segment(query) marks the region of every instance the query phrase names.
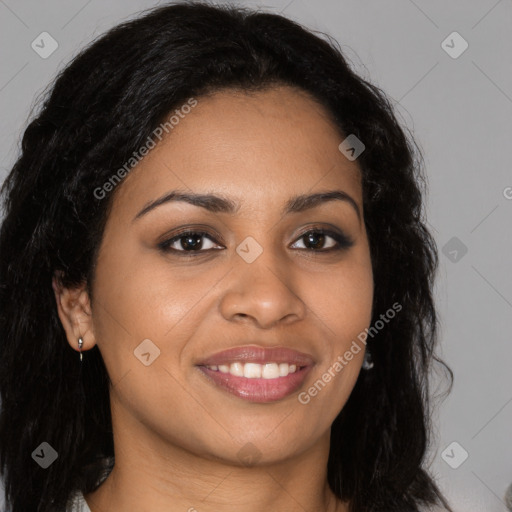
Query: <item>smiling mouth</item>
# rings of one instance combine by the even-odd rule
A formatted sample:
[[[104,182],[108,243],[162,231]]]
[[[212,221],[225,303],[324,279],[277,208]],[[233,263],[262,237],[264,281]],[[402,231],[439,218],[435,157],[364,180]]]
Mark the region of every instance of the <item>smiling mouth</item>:
[[[260,403],[275,402],[287,398],[301,387],[307,375],[315,363],[311,356],[293,349],[282,346],[270,348],[257,345],[244,345],[219,352],[207,358],[195,366],[207,377],[206,382],[223,393],[227,392],[246,401]]]

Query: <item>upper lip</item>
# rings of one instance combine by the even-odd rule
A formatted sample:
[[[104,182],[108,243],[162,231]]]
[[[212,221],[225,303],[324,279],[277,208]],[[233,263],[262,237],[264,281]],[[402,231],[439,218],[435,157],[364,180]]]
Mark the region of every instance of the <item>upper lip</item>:
[[[246,345],[233,348],[218,352],[200,362],[200,366],[208,366],[226,364],[236,362],[265,364],[271,362],[278,363],[285,363],[294,364],[301,367],[312,365],[314,362],[310,355],[282,346],[270,348],[252,345]]]

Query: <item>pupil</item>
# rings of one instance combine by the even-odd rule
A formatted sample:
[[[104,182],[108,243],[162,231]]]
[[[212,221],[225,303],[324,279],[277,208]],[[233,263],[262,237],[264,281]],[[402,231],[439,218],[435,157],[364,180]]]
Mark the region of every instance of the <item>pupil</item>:
[[[185,242],[184,244],[182,241],[182,245],[184,249],[191,248],[200,248],[201,244],[201,235],[191,236],[192,235],[188,235],[184,237],[183,238]]]
[[[306,235],[308,243],[312,243],[310,244],[314,246],[314,248],[321,248],[325,237],[326,236],[321,233],[316,233],[318,234],[309,233],[311,234]],[[317,239],[317,241],[315,244],[315,239]]]

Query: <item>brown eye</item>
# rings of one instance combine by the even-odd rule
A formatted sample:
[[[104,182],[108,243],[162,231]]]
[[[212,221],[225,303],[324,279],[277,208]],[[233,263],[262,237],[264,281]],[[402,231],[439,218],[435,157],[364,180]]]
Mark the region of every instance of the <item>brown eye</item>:
[[[326,235],[322,233],[316,232],[310,232],[302,237],[305,241],[305,245],[309,248],[316,249],[320,249],[325,248],[324,246]]]
[[[162,250],[186,253],[199,253],[208,251],[215,248],[212,245],[214,239],[208,233],[203,232],[186,231],[188,232],[183,232],[178,235],[159,244],[158,245]],[[210,247],[208,243],[204,244],[204,237],[210,241]]]
[[[328,230],[320,229],[314,229],[302,234],[299,240],[304,240],[304,250],[320,252],[327,252],[344,249],[351,247],[354,242],[349,238],[343,234]],[[325,244],[328,239],[334,240],[335,243],[329,242],[329,245],[326,249]]]

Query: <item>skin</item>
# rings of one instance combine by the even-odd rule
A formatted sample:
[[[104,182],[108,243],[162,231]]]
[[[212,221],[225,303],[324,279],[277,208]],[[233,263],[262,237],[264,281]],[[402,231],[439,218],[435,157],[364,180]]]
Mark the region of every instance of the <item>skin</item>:
[[[85,496],[92,512],[116,510],[226,512],[267,510],[348,511],[348,504],[337,499],[326,484],[330,426],[346,402],[356,382],[364,356],[364,348],[305,406],[298,401],[298,393],[310,388],[371,322],[373,279],[368,241],[363,219],[361,176],[357,161],[350,161],[337,149],[343,138],[323,108],[304,92],[284,85],[254,93],[229,90],[198,98],[198,104],[118,185],[99,252],[92,297],[83,288],[63,289],[54,281],[59,314],[71,347],[78,351],[77,339],[82,335],[84,352],[97,344],[113,384],[110,391],[116,462],[113,471],[97,490]],[[299,391],[273,403],[252,403],[211,385],[195,364],[220,350],[250,344],[272,347],[282,345],[310,354],[316,362]],[[136,214],[149,202],[178,187],[188,192],[220,194],[241,204],[236,214],[214,212],[183,202],[167,202],[134,221]],[[281,208],[292,195],[342,189],[356,201],[362,216],[346,201],[324,201],[313,209],[281,216]],[[171,246],[182,253],[162,252],[157,243],[175,236],[178,228],[200,226],[213,236],[203,238],[204,253],[190,258],[183,257],[183,237]],[[339,229],[353,240],[353,246],[326,254],[321,251],[337,244],[329,235],[316,246],[302,235],[318,227]],[[256,260],[249,264],[234,250],[249,235],[264,249]],[[160,355],[147,367],[133,353],[143,339],[149,339],[160,349]],[[255,453],[256,462],[248,467],[237,455],[243,447]]]

